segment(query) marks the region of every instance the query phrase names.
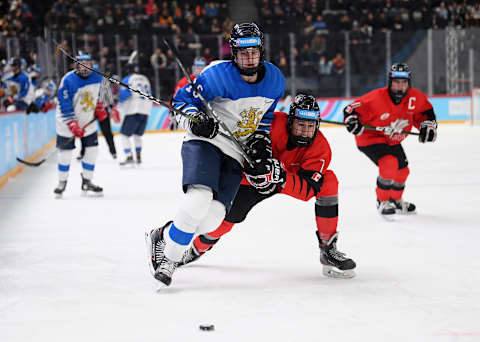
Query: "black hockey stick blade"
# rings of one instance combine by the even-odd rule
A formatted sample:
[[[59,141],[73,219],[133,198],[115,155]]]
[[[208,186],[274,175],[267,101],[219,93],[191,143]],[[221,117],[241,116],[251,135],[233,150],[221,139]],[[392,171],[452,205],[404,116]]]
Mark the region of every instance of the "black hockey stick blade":
[[[17,157],[16,160],[19,162],[28,166],[35,167],[37,167],[44,163],[46,160],[47,159],[43,159],[37,162],[31,162],[21,159]]]

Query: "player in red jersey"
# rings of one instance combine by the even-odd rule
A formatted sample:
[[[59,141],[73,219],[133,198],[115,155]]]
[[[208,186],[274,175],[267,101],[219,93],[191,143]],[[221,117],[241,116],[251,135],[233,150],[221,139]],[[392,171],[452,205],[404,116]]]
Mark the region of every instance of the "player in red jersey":
[[[191,77],[192,81],[198,76],[207,65],[205,58],[201,57],[196,57],[194,60],[192,67],[192,74],[190,74],[190,79]],[[187,84],[189,83],[187,78],[186,76],[181,79],[180,80],[175,87],[173,97],[171,98],[175,97],[176,93]]]
[[[376,191],[377,197],[377,209],[381,215],[389,215],[397,213],[415,213],[415,205],[403,200],[402,196],[409,171],[407,158],[400,143],[408,136],[400,132],[405,131],[410,132],[413,126],[420,130],[419,143],[434,142],[437,135],[437,123],[433,108],[426,95],[417,89],[411,87],[411,73],[407,64],[403,63],[397,63],[392,65],[388,75],[388,86],[376,89],[362,96],[344,109],[344,120],[347,130],[354,135],[358,149],[374,162],[379,168]],[[388,127],[385,131],[364,130],[363,124],[380,127]]]
[[[320,260],[323,265],[323,274],[330,277],[350,278],[354,276],[355,262],[336,249],[338,214],[338,181],[334,172],[328,169],[331,159],[331,150],[328,142],[319,129],[319,108],[314,96],[300,94],[295,97],[288,114],[276,111],[271,125],[270,138],[266,132],[258,131],[247,145],[256,166],[244,170],[244,177],[232,206],[225,219],[217,229],[196,237],[191,248],[184,255],[181,265],[194,261],[219,241],[220,237],[229,232],[235,224],[242,222],[253,207],[260,202],[276,194],[285,194],[304,201],[316,198],[314,209],[317,229],[316,233],[320,248]]]

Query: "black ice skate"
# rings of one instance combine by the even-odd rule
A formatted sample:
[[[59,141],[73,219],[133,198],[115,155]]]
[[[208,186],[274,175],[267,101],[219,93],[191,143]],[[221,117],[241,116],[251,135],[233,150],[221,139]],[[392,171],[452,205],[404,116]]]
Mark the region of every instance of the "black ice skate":
[[[336,233],[327,241],[321,239],[318,230],[316,234],[319,241],[320,251],[320,261],[323,266],[323,275],[333,278],[353,278],[355,274],[354,270],[356,266],[355,262],[351,259],[347,258],[344,253],[341,252],[336,249],[336,244],[338,237],[338,233]]]
[[[135,163],[132,155],[129,156],[123,161],[118,164],[121,166],[123,166],[134,165]]]
[[[389,201],[381,201],[377,200],[377,209],[380,215],[384,216],[387,215],[392,215],[396,213],[395,206]]]
[[[103,190],[104,189],[99,186],[93,184],[90,180],[83,177],[83,174],[81,174],[82,180],[81,190],[82,190],[84,196],[103,196]]]
[[[389,201],[394,207],[397,213],[402,214],[415,214],[416,212],[416,206],[412,203],[404,201],[403,199],[397,200],[390,199]]]
[[[136,153],[136,162],[137,164],[141,164],[142,161],[141,156],[141,152],[139,151],[137,152]]]
[[[66,180],[64,181],[59,181],[59,183],[55,189],[54,188],[55,197],[57,198],[61,198],[66,187],[67,182]]]
[[[151,274],[158,280],[168,286],[171,282],[172,275],[176,268],[176,263],[166,258],[164,254],[165,244],[163,237],[163,233],[166,228],[172,224],[172,221],[170,221],[160,228],[153,229],[145,234],[145,236],[147,247],[147,253],[149,257],[148,263]]]
[[[196,249],[194,245],[192,244],[190,248],[186,250],[182,257],[181,261],[177,263],[177,267],[183,266],[199,259],[205,252],[200,252]]]

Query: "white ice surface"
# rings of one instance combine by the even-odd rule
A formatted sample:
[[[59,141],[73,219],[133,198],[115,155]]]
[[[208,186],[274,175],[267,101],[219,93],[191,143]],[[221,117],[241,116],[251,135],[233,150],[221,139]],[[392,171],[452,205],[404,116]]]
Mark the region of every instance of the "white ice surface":
[[[376,167],[354,147],[353,137],[340,128],[323,128],[333,150],[332,168],[340,180],[339,249],[357,261],[357,277],[350,280],[329,279],[322,276],[315,230],[313,201],[306,203],[279,195],[258,205],[243,224],[239,224],[199,261],[175,272],[172,287],[157,291],[158,285],[148,272],[145,253],[144,230],[162,224],[174,214],[182,194],[180,189],[181,175],[180,147],[182,135],[175,133],[145,135],[143,165],[123,170],[111,159],[102,137],[94,182],[104,187],[104,198],[85,198],[80,196],[80,164],[73,160],[68,184],[63,200],[54,200],[53,191],[57,181],[55,156],[41,167],[27,169],[0,191],[0,342],[51,341],[243,341],[480,341],[480,128],[461,125],[440,125],[437,143],[420,145],[413,136],[404,142],[411,169],[404,198],[417,204],[418,215],[397,217],[395,222],[385,222],[375,211]],[[199,331],[199,324],[215,324],[215,332]]]

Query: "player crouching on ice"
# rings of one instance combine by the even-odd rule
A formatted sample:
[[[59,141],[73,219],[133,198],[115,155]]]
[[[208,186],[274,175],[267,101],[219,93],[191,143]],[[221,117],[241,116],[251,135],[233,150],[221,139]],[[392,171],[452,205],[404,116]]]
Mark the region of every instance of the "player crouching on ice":
[[[378,166],[379,170],[376,190],[378,211],[384,218],[396,213],[407,214],[414,213],[416,208],[414,204],[403,200],[402,197],[409,172],[407,157],[400,143],[408,136],[401,131],[410,132],[414,125],[419,131],[419,143],[435,142],[437,134],[437,126],[436,117],[432,106],[425,94],[415,88],[411,88],[411,73],[407,64],[403,63],[396,63],[391,66],[388,76],[388,86],[376,89],[362,96],[344,109],[344,121],[348,132],[354,134],[358,149],[362,152]],[[381,131],[364,130],[363,124],[385,128]]]
[[[338,221],[338,181],[334,172],[328,169],[331,159],[331,150],[328,142],[319,129],[319,106],[313,96],[300,94],[295,97],[288,113],[275,112],[270,134],[271,140],[266,132],[258,131],[247,143],[256,167],[244,169],[244,177],[231,209],[219,227],[211,232],[197,236],[189,250],[185,254],[179,266],[189,263],[197,259],[216,244],[222,236],[230,231],[235,223],[243,222],[250,211],[255,205],[276,194],[285,194],[303,201],[316,197],[314,208],[317,229],[315,233],[319,241],[320,253],[320,261],[323,266],[323,274],[328,277],[341,278],[351,278],[355,276],[355,262],[337,249],[336,245],[338,237],[337,227]]]

